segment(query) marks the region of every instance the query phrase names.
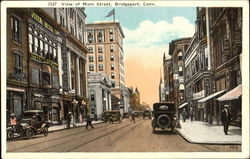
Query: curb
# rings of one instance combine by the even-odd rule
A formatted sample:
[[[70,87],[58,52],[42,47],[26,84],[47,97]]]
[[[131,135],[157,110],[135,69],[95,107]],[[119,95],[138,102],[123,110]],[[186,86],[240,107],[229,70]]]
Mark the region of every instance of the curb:
[[[197,144],[202,144],[217,145],[242,145],[242,142],[237,142],[237,141],[235,142],[227,141],[223,142],[221,141],[217,141],[211,142],[213,141],[208,141],[204,142],[194,141],[189,138],[178,129],[175,129],[182,137],[183,138],[190,143]]]
[[[65,127],[64,129],[64,127],[59,129],[54,130],[50,130],[49,133],[59,131],[65,130],[69,130],[69,129]],[[81,125],[80,125],[73,127],[75,126],[71,126],[70,129],[72,129],[85,126],[87,125],[85,124]],[[96,123],[91,123],[94,125],[104,123],[103,121]]]

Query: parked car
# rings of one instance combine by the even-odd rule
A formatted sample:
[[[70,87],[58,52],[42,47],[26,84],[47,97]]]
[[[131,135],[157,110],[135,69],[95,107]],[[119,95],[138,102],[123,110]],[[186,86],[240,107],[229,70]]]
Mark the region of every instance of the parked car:
[[[166,103],[160,102],[162,103],[154,103],[153,105],[153,109],[152,113],[154,118],[153,119],[151,124],[153,129],[153,133],[155,133],[157,128],[165,129],[170,128],[172,133],[173,130],[176,126],[176,115],[175,117],[176,111],[175,104],[173,103]]]
[[[16,127],[8,127],[7,130],[7,139],[14,139],[14,134],[16,134],[20,137],[26,137],[29,139],[33,138],[34,135],[40,134],[44,134],[44,136],[47,136],[48,134],[49,123],[44,119],[45,117],[45,116],[42,110],[27,110],[29,111],[24,111],[23,116],[22,114],[21,120]]]

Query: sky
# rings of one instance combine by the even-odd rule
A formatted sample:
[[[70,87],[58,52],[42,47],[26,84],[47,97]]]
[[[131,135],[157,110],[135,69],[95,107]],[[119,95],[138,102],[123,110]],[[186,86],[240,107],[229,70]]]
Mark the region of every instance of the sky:
[[[125,66],[125,85],[128,87],[137,87],[140,93],[141,103],[144,102],[152,106],[152,104],[159,101],[159,85],[161,73],[163,69],[163,57],[164,51],[168,57],[168,50],[169,42],[175,39],[186,37],[192,37],[194,33],[195,29],[196,7],[115,7],[115,20],[120,22],[125,35],[124,42]],[[109,21],[113,21],[113,17],[104,17],[114,8],[106,7],[86,7],[85,10],[87,15],[86,22],[87,23]]]

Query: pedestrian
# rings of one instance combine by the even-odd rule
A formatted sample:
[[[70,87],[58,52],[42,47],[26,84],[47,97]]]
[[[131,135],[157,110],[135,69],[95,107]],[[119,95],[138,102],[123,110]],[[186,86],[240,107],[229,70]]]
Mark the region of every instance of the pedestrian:
[[[229,107],[229,105],[224,105],[224,108],[221,113],[221,120],[224,127],[224,131],[225,135],[228,135],[228,129],[230,122],[231,118],[231,114],[228,109]]]
[[[89,125],[93,128],[92,129],[94,128],[92,124],[92,120],[90,114],[90,113],[87,114],[87,118],[86,129],[87,129]]]
[[[94,113],[94,116],[96,122],[97,120],[97,113]]]
[[[67,127],[69,130],[70,126],[71,120],[71,115],[72,115],[70,111],[67,115],[66,119],[67,121]]]
[[[112,114],[111,112],[108,118],[109,118],[109,123],[112,124],[113,124],[113,121]]]
[[[131,117],[130,123],[132,120],[135,124],[135,116],[134,112],[132,112]]]
[[[184,108],[182,114],[182,118],[184,123],[186,121],[187,113],[185,108]]]
[[[189,113],[191,120],[192,123],[194,115],[193,107],[190,107],[190,112]]]
[[[13,113],[11,114],[10,123],[11,127],[14,128],[17,126],[17,119],[15,114]]]

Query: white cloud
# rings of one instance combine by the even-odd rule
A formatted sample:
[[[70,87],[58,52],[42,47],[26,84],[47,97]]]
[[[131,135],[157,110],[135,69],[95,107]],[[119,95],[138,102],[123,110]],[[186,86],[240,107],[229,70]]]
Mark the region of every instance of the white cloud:
[[[154,45],[158,46],[161,45],[168,45],[167,43],[172,40],[178,38],[185,37],[189,37],[193,36],[195,28],[194,24],[189,23],[188,19],[187,19],[183,17],[174,17],[173,16],[172,23],[168,23],[167,21],[160,21],[155,23],[151,21],[147,20],[141,22],[138,27],[134,30],[132,30],[125,28],[123,29],[126,36],[125,39],[125,44],[129,46],[144,47],[144,48],[151,47]]]

